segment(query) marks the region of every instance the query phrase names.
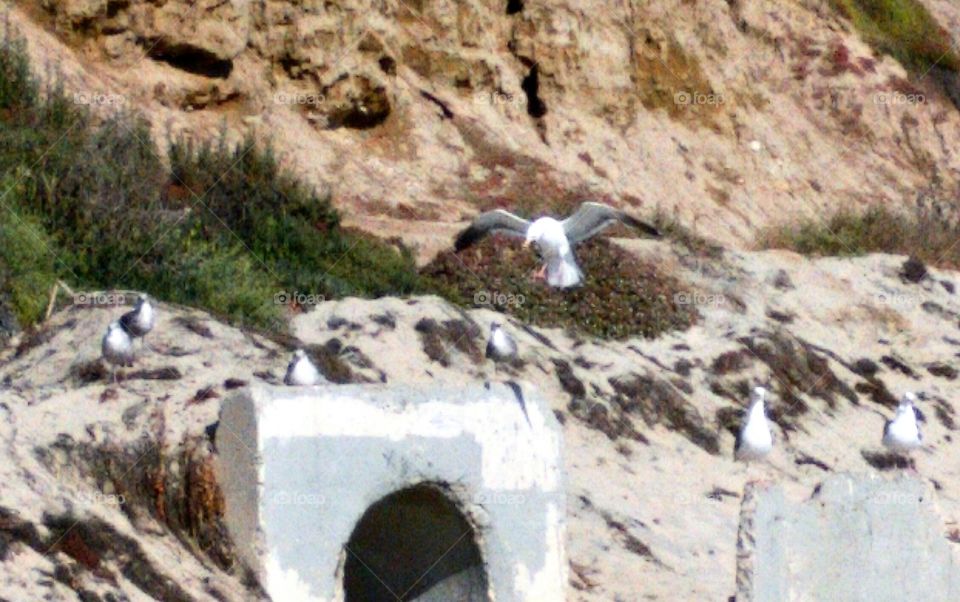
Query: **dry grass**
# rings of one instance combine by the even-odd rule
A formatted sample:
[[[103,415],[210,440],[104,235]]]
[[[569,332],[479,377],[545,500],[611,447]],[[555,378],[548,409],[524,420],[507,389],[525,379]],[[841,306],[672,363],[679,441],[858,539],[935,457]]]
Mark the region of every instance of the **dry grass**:
[[[960,221],[949,205],[931,205],[920,204],[909,214],[905,215],[879,205],[861,213],[843,210],[824,220],[814,218],[772,228],[762,233],[758,241],[760,248],[783,248],[807,255],[828,256],[854,256],[874,252],[881,252],[913,256],[925,263],[940,267],[956,269],[960,268]]]

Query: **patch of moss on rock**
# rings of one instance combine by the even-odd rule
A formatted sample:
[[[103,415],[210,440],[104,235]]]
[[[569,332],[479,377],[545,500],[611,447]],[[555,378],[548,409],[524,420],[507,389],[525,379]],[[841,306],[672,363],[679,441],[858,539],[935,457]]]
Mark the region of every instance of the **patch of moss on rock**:
[[[678,303],[675,295],[684,289],[677,279],[661,271],[653,262],[641,260],[604,239],[592,239],[577,247],[576,256],[585,277],[584,286],[562,290],[550,287],[529,277],[541,264],[535,254],[522,248],[519,241],[494,235],[458,254],[451,251],[443,253],[422,270],[423,277],[432,287],[449,300],[466,307],[490,307],[511,315],[524,322],[541,327],[558,327],[607,339],[623,339],[634,336],[655,338],[666,332],[687,329],[696,321],[696,313],[691,306]]]

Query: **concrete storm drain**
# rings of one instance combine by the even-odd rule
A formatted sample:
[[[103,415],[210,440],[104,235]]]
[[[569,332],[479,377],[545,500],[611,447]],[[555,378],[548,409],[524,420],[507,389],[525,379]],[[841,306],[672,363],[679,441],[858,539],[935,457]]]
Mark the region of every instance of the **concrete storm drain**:
[[[452,501],[438,488],[427,485],[417,485],[389,495],[371,506],[356,527],[347,545],[348,554],[345,562],[344,587],[347,601],[414,599],[429,591],[431,596],[418,599],[443,600],[455,599],[487,600],[488,583],[474,529]],[[441,591],[446,594],[456,593],[457,598],[439,597]]]
[[[546,602],[563,600],[567,567],[565,552],[565,499],[560,428],[548,407],[528,388],[493,384],[488,387],[416,389],[367,385],[290,388],[255,387],[242,391],[224,402],[216,435],[218,477],[225,499],[225,521],[240,558],[259,578],[273,600],[351,602],[534,600]]]

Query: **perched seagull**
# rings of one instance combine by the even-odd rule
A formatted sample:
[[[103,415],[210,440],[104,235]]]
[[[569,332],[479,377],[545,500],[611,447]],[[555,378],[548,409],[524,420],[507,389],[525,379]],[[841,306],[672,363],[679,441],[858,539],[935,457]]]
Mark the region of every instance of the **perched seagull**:
[[[284,383],[289,386],[309,386],[320,384],[323,379],[318,370],[302,349],[298,349],[294,353],[290,362],[284,379]]]
[[[119,321],[115,321],[110,323],[102,339],[101,349],[103,358],[110,364],[117,366],[128,366],[133,364],[133,345],[132,340]],[[116,370],[114,369],[112,374],[113,382],[116,382]]]
[[[551,217],[541,217],[531,222],[507,211],[500,209],[483,213],[476,217],[470,226],[460,233],[455,242],[455,251],[462,251],[489,233],[498,231],[524,238],[524,247],[535,244],[544,263],[540,270],[535,274],[534,279],[545,279],[549,285],[561,288],[573,287],[581,283],[583,276],[572,252],[572,246],[592,237],[614,223],[618,221],[657,237],[661,235],[656,228],[608,205],[594,202],[584,202],[573,215],[561,221]]]
[[[490,335],[486,348],[486,358],[491,359],[496,363],[504,362],[508,362],[516,358],[518,353],[518,348],[514,339],[504,330],[500,324],[496,322],[491,322]]]
[[[918,411],[914,406],[916,395],[911,392],[907,392],[903,396],[899,404],[894,418],[885,423],[882,441],[884,446],[898,453],[908,452],[921,446],[922,442],[922,435],[919,430],[918,419]]]
[[[752,392],[750,405],[735,443],[735,459],[743,461],[750,461],[762,459],[771,451],[773,443],[770,429],[765,413],[765,401],[766,389],[762,387],[755,387]]]
[[[154,309],[147,295],[140,294],[133,310],[122,315],[120,319],[120,324],[132,339],[141,338],[145,347],[146,346],[145,337],[153,328],[155,319]]]

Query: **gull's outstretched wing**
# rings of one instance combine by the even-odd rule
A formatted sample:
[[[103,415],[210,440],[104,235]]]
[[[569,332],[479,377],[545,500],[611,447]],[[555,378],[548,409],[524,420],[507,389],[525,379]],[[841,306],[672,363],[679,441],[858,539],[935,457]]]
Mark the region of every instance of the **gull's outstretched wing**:
[[[656,237],[660,238],[661,234],[658,229],[651,225],[635,218],[624,212],[604,204],[593,202],[584,202],[577,211],[562,222],[564,230],[571,245],[581,242],[593,236],[614,223],[618,221]]]
[[[470,246],[489,233],[497,231],[520,237],[524,237],[531,222],[504,210],[499,209],[483,213],[476,217],[470,226],[461,232],[457,237],[455,243],[455,250],[459,251]]]

